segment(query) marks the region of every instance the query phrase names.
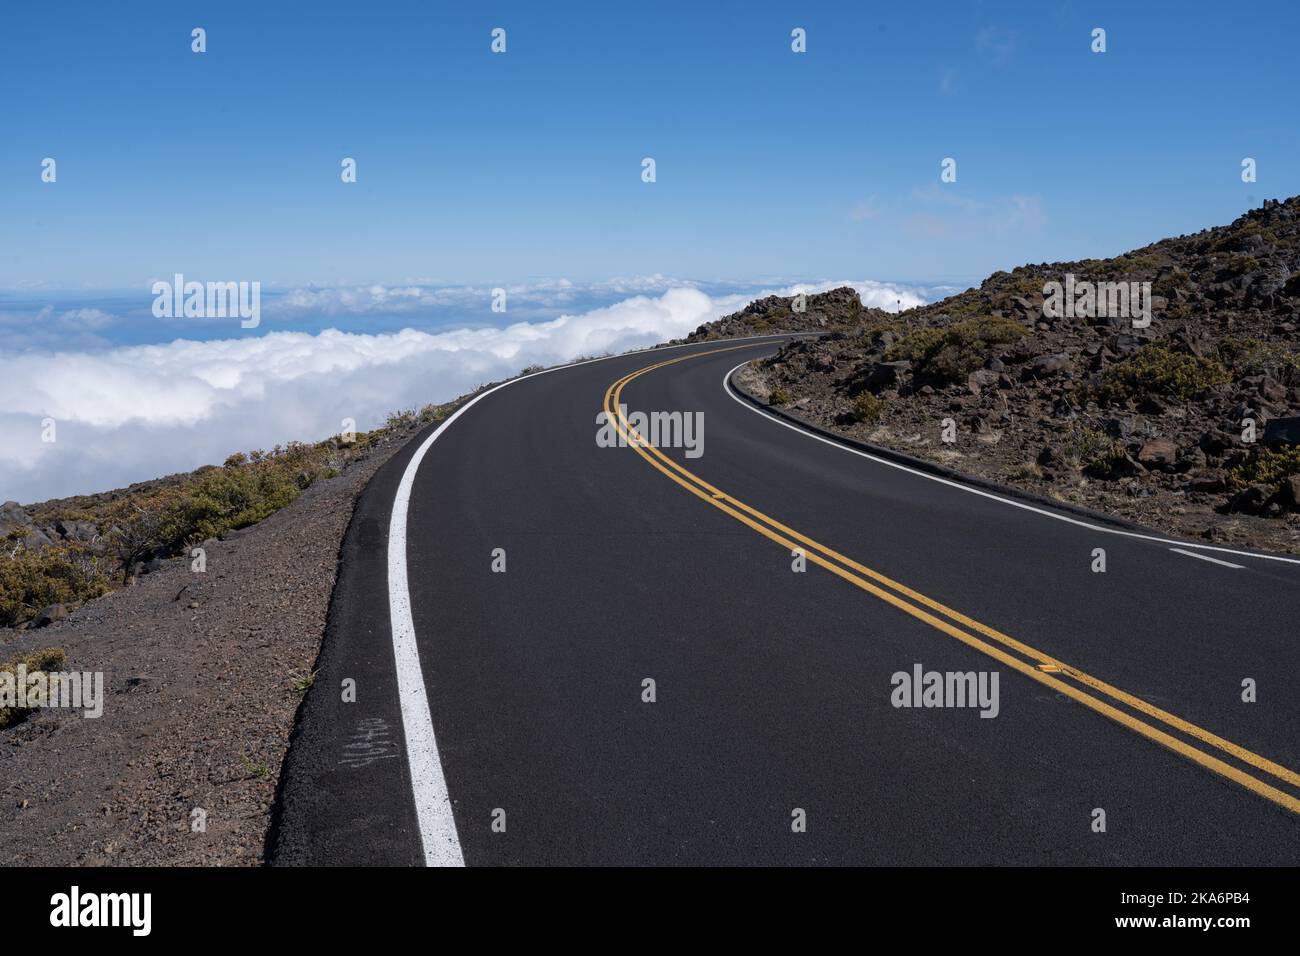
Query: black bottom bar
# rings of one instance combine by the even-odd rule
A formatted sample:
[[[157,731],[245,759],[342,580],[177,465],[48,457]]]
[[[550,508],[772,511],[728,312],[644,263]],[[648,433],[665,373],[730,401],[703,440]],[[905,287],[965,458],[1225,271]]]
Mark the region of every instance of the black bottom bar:
[[[470,928],[489,935],[524,933],[532,937],[659,938],[665,945],[688,927],[762,938],[832,930],[854,933],[904,934],[930,942],[949,938],[1027,940],[1047,931],[1055,937],[1194,936],[1226,941],[1261,930],[1274,935],[1295,927],[1296,869],[1161,869],[549,870],[541,873],[518,870],[443,871],[386,869],[132,870],[10,869],[6,874],[6,924],[24,939],[37,935],[113,938],[128,942],[209,943],[229,939],[341,943],[350,940],[376,942],[394,932],[410,931],[436,945],[444,933],[449,944]],[[118,921],[118,927],[54,926],[51,919],[71,924],[75,885],[77,921]],[[148,894],[148,936],[134,935],[145,923],[144,896],[104,898],[98,894]]]

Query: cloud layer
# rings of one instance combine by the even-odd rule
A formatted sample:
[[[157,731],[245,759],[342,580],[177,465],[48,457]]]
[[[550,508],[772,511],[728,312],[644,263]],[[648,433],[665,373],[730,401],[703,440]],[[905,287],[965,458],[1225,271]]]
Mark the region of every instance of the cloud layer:
[[[671,288],[657,296],[635,295],[605,307],[543,321],[432,333],[408,329],[390,334],[277,332],[251,337],[79,351],[0,353],[5,373],[0,390],[0,499],[28,502],[107,489],[224,460],[232,451],[268,447],[291,440],[316,440],[337,432],[343,419],[351,418],[364,430],[383,420],[387,412],[446,400],[533,364],[553,365],[584,355],[616,353],[679,337],[759,296],[854,285],[866,304],[892,308],[900,298],[906,308],[924,301],[919,291],[870,282],[830,282],[713,298],[692,286]],[[373,302],[420,298],[406,288],[371,287],[357,296],[338,290],[300,307],[363,312]],[[55,441],[42,441],[46,420],[53,420]],[[78,316],[92,326],[98,316]]]

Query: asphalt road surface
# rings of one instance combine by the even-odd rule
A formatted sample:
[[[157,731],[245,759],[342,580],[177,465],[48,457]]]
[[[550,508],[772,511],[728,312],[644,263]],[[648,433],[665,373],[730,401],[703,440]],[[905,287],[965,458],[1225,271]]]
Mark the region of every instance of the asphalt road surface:
[[[1300,564],[1125,534],[1068,513],[993,496],[865,456],[770,417],[727,388],[728,371],[777,348],[772,338],[656,350],[545,372],[488,392],[435,432],[431,427],[377,474],[363,494],[346,538],[319,672],[299,717],[269,848],[275,864],[931,864],[1232,865],[1300,863]],[[635,411],[703,413],[702,455],[685,448],[601,447],[597,414],[620,403],[639,432]],[[996,717],[971,706],[899,707],[898,679],[920,670],[997,677]],[[1105,549],[1106,572],[1094,572],[1096,548]],[[1255,681],[1255,702],[1242,700],[1245,680]]]

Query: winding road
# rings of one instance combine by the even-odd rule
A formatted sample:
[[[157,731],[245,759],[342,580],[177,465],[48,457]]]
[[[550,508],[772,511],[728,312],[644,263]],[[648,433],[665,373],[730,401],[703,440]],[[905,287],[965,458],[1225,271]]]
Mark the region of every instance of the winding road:
[[[359,501],[344,544],[319,671],[298,719],[268,850],[274,864],[847,864],[1296,865],[1300,843],[1300,563],[1161,539],[934,476],[813,434],[754,406],[728,384],[732,369],[776,350],[779,337],[652,350],[550,370],[484,392],[447,421],[424,432],[376,474]],[[974,706],[899,707],[896,676],[918,670],[998,675],[995,717]],[[619,410],[703,413],[703,453],[640,446]],[[612,448],[597,442],[599,413],[610,411],[627,441]],[[1106,572],[1094,572],[1096,548],[1106,550]],[[1256,700],[1243,701],[1243,681],[1254,682]]]

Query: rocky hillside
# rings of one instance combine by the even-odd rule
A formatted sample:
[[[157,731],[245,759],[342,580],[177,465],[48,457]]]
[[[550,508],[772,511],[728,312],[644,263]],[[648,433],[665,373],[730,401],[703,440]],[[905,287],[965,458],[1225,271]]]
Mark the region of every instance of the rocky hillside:
[[[824,328],[829,334],[790,345],[743,377],[751,392],[802,417],[866,441],[925,457],[963,471],[1188,536],[1290,552],[1300,547],[1300,420],[1300,367],[1300,197],[1267,202],[1228,225],[1158,242],[1114,258],[1022,266],[939,302],[893,315],[860,308],[846,288],[809,299],[809,313],[795,316],[789,299],[766,299],[695,332],[694,339],[769,331]]]

